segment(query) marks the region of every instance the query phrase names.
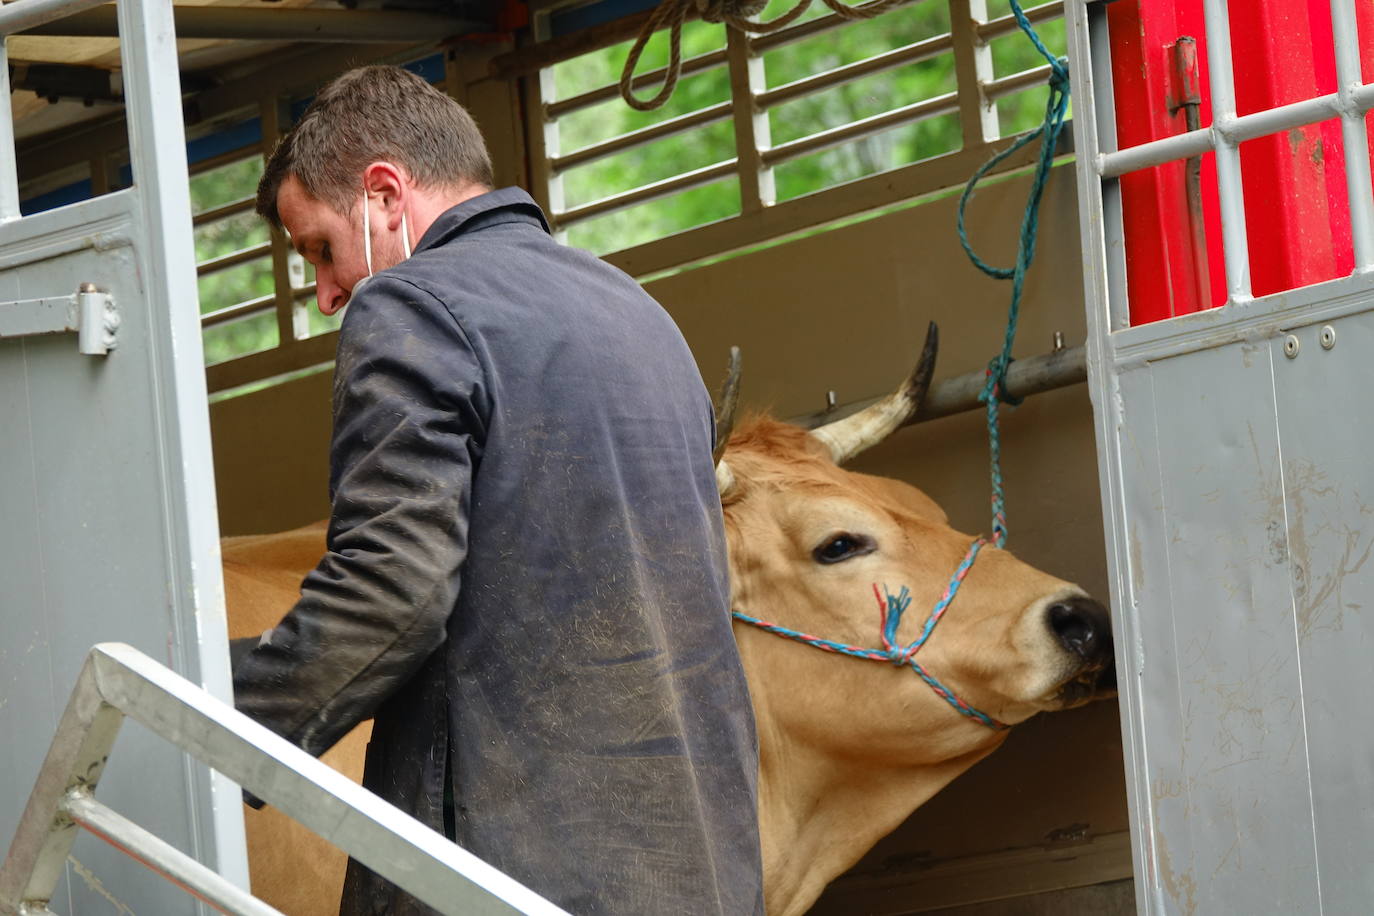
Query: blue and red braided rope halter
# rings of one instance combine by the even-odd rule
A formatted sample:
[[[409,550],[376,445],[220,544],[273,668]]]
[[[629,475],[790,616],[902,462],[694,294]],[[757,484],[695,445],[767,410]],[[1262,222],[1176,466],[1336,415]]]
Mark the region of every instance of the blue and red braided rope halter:
[[[734,618],[767,631],[826,651],[866,660],[888,662],[899,667],[909,667],[939,696],[961,714],[995,730],[1005,730],[1009,726],[968,704],[920,665],[915,658],[952,602],[979,553],[987,541],[980,537],[974,540],[943,594],[935,605],[916,639],[905,647],[897,642],[897,632],[902,616],[912,602],[909,590],[905,585],[895,597],[884,587],[880,593],[876,582],[873,587],[880,614],[881,649],[849,645],[804,633],[732,610]]]

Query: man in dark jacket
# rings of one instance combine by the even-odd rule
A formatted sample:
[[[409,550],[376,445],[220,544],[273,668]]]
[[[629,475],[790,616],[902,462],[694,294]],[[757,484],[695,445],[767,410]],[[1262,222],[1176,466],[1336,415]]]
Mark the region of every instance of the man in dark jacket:
[[[403,69],[376,67],[348,72],[323,90],[266,164],[257,207],[316,268],[318,306],[329,315],[350,304],[340,332],[335,373],[329,547],[290,614],[234,666],[238,708],[315,755],[373,716],[365,786],[576,914],[749,914],[763,911],[756,806],[757,750],[746,685],[731,634],[722,521],[711,459],[712,405],[686,346],[670,317],[627,276],[587,254],[555,243],[537,205],[519,189],[492,190],[491,168],[477,127],[459,105]],[[341,907],[344,913],[407,914],[431,910],[352,862]]]

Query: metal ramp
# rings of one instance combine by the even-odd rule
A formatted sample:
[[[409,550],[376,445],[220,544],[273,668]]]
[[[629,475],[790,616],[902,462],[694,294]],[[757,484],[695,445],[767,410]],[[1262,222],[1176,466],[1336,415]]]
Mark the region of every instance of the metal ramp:
[[[79,827],[85,829],[219,911],[246,916],[281,916],[277,911],[93,797],[125,715],[133,718],[202,762],[212,766],[444,914],[566,916],[564,911],[274,734],[125,644],[104,644],[93,647],[82,670],[0,875],[0,914],[45,914]]]
[[[1340,91],[1325,97],[1237,117],[1226,0],[1205,0],[1213,125],[1129,149],[1117,150],[1105,3],[1071,0],[1068,6],[1089,338],[1089,380],[1094,401],[1118,648],[1139,912],[1144,913],[1364,913],[1374,894],[1374,733],[1366,725],[1367,698],[1374,693],[1374,561],[1374,437],[1367,422],[1374,334],[1374,215],[1365,120],[1374,92],[1361,78],[1354,0],[1330,0]],[[1239,143],[1335,117],[1342,122],[1355,262],[1354,275],[1260,298],[1251,295]],[[1120,175],[1206,152],[1216,154],[1228,300],[1221,308],[1131,328],[1127,311]]]

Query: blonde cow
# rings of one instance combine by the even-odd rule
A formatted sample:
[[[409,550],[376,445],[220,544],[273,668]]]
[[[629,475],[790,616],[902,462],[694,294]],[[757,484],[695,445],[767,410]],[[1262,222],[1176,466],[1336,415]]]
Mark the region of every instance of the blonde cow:
[[[935,338],[932,332],[917,368],[896,394],[860,413],[811,432],[761,417],[735,432],[717,469],[729,546],[735,632],[754,704],[760,747],[759,812],[767,908],[771,916],[803,914],[827,885],[936,792],[998,747],[1012,726],[1037,713],[1080,705],[1115,688],[1107,611],[1083,591],[949,527],[945,513],[921,491],[902,482],[842,470],[841,464],[904,424],[918,409],[934,368]],[[345,861],[338,851],[269,809],[247,812],[253,890],[289,915],[336,913]],[[325,551],[323,523],[283,534],[225,539],[224,558],[232,636],[254,635],[273,625],[294,602],[301,580]],[[359,781],[368,725],[361,726],[324,758]]]

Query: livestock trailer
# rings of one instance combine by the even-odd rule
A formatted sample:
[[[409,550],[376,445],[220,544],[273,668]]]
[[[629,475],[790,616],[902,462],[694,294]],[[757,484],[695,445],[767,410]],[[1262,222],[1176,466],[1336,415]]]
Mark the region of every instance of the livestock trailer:
[[[284,238],[254,221],[250,196],[264,157],[321,83],[357,62],[405,64],[468,106],[490,144],[499,182],[529,188],[564,241],[589,248],[637,278],[677,321],[710,381],[734,344],[745,352],[744,403],[803,423],[837,416],[887,391],[911,363],[927,320],[943,329],[939,372],[954,391],[980,375],[1003,339],[1009,291],[970,265],[955,233],[958,188],[1013,136],[1040,126],[1049,68],[1029,45],[1007,0],[898,0],[867,21],[822,8],[757,35],[687,16],[679,85],[662,109],[638,113],[621,100],[621,65],[655,4],[641,0],[437,0],[397,4],[176,5],[120,0],[117,6],[25,0],[2,8],[15,132],[0,194],[1,539],[0,692],[0,838],[14,835],[55,728],[92,643],[127,642],[223,701],[229,690],[216,536],[281,530],[325,517],[330,369],[338,325],[311,312],[312,278]],[[1355,0],[1275,0],[1265,4],[1073,0],[1029,6],[1025,16],[1074,75],[1074,125],[1055,148],[1014,352],[1020,365],[1049,368],[1050,381],[1000,422],[1012,551],[1112,602],[1122,697],[1018,725],[1005,746],[930,801],[827,891],[814,913],[1162,913],[1360,911],[1374,789],[1355,703],[1368,682],[1360,608],[1371,591],[1359,410],[1374,236],[1361,69],[1374,27]],[[225,906],[247,882],[237,786],[156,737],[124,729],[97,797],[222,874]],[[919,422],[863,456],[857,469],[910,480],[935,497],[961,531],[988,529],[987,423],[979,410]],[[62,912],[183,912],[201,905],[85,834],[54,871]],[[1033,145],[996,165],[967,208],[967,233],[987,261],[1010,264],[1032,179]],[[480,883],[473,869],[365,809],[398,850]],[[652,39],[628,88],[651,94],[672,64],[663,35]],[[48,332],[84,322],[117,344],[104,356]],[[313,770],[296,783],[311,816],[338,812]],[[119,656],[113,680],[158,676]],[[176,703],[199,709],[174,681],[159,681]]]

